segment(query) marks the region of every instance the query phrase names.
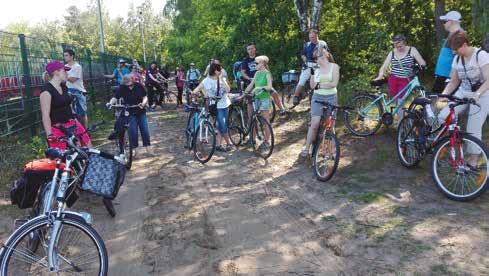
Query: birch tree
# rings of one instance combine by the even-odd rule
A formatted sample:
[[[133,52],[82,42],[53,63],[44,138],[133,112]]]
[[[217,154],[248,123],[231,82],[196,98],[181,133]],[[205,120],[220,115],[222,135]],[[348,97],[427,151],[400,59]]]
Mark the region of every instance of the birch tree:
[[[308,34],[308,29],[313,28],[318,29],[321,16],[322,7],[324,0],[294,0],[294,2],[299,21],[300,30],[304,38],[306,39]]]
[[[489,0],[474,0],[473,3],[472,14],[473,12],[473,22],[474,26],[482,35],[482,46],[484,49],[489,51]]]

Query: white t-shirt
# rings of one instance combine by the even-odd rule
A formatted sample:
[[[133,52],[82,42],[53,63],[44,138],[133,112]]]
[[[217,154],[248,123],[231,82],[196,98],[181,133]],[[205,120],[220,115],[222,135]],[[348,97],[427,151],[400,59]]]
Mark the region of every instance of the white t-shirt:
[[[479,52],[479,54],[476,53],[480,50],[476,47],[474,53],[470,59],[465,59],[465,70],[462,61],[462,57],[459,58],[457,55],[452,62],[452,69],[457,70],[458,76],[461,81],[460,90],[466,92],[476,92],[472,91],[470,83],[475,84],[484,82],[481,68],[489,63],[489,53],[483,50]],[[476,54],[478,57],[476,59]]]
[[[67,66],[71,68],[69,71],[67,71],[68,78],[72,77],[77,78],[78,78],[78,80],[74,82],[70,82],[68,80],[66,84],[68,88],[73,88],[81,91],[85,93],[86,91],[83,84],[83,74],[81,65],[79,63],[75,62],[72,66],[66,65]]]
[[[226,91],[224,87],[224,80],[221,80],[220,84],[220,88],[219,95],[217,95],[217,80],[215,80],[209,77],[206,77],[202,82],[204,89],[206,93],[209,98],[220,96],[221,98],[217,103],[217,108],[227,108],[231,103],[231,102]],[[210,104],[214,104],[215,103],[211,99]]]

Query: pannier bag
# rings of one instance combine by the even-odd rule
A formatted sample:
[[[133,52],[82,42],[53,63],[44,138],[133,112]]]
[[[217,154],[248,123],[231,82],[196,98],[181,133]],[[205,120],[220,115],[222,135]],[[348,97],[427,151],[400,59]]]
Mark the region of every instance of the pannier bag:
[[[16,180],[12,185],[10,192],[11,203],[17,205],[21,209],[31,208],[34,204],[40,187],[45,183],[52,179],[56,166],[56,161],[48,159],[38,159],[30,162],[25,165],[23,175],[20,179]]]
[[[120,187],[124,180],[126,171],[126,167],[118,162],[117,161],[105,158],[97,154],[91,154],[89,157],[89,161],[85,175],[81,186],[82,190],[90,192],[108,199],[113,199],[116,197]]]

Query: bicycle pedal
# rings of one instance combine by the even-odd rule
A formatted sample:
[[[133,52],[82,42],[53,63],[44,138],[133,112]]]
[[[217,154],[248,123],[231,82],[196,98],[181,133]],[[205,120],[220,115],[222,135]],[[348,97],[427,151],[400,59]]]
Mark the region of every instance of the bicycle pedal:
[[[28,221],[28,219],[15,219],[14,222],[14,228],[17,229],[20,227]]]

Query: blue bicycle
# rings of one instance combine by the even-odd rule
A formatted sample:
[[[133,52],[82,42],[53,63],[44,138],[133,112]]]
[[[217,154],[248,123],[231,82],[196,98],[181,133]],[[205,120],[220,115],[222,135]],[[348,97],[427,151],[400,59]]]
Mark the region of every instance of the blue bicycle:
[[[419,97],[424,97],[426,94],[425,89],[421,84],[418,75],[423,69],[419,66],[415,66],[411,80],[397,95],[389,99],[386,92],[381,90],[381,86],[387,82],[384,80],[372,81],[371,84],[376,89],[376,93],[364,92],[359,92],[352,100],[351,110],[344,113],[344,123],[348,130],[354,135],[364,137],[375,134],[380,128],[382,123],[388,126],[393,124],[394,119],[393,115],[402,109],[408,101],[408,99],[413,99]]]

